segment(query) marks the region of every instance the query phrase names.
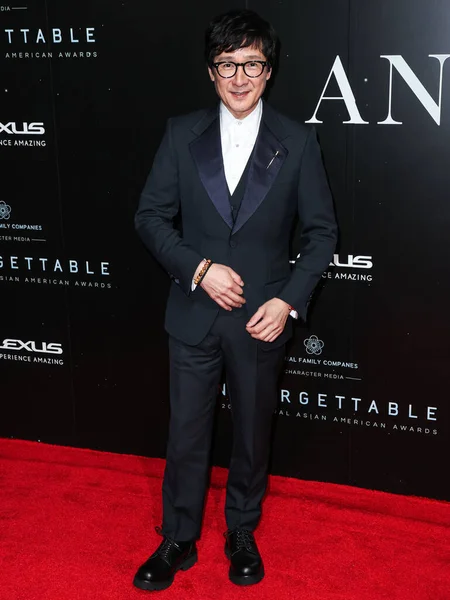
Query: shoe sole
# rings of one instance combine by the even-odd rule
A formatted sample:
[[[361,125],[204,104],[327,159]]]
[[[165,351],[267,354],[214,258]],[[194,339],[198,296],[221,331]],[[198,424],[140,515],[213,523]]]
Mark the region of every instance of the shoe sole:
[[[234,584],[240,586],[247,586],[256,584],[260,582],[264,577],[264,570],[263,567],[258,574],[249,576],[237,576],[231,573],[230,570],[229,577],[230,581]]]
[[[230,581],[236,585],[243,586],[253,585],[259,583],[263,579],[265,574],[263,565],[260,570],[257,574],[245,576],[246,575],[237,575],[233,574],[230,567],[229,576]],[[227,546],[225,549],[225,554],[228,559],[231,560],[230,552]]]
[[[186,571],[195,565],[198,559],[197,553],[195,553],[178,566],[176,570],[170,579],[160,582],[156,582],[144,581],[139,579],[135,577],[133,581],[133,585],[138,588],[142,590],[153,591],[160,591],[166,589],[171,586],[174,580],[175,575],[179,570]]]

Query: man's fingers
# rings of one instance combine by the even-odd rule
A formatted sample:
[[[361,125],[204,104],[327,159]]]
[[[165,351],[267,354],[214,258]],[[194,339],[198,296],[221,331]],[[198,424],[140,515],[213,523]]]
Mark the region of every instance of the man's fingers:
[[[214,301],[220,306],[225,309],[230,310],[234,307],[236,308],[241,306],[241,304],[232,300],[227,296],[219,293],[218,293],[211,296]]]
[[[235,308],[239,308],[245,304],[245,298],[238,294],[234,293],[230,291],[227,291],[223,293],[216,293],[211,296],[220,306],[229,308],[230,307]]]
[[[258,322],[264,315],[264,308],[260,307],[247,323],[246,326],[248,328],[254,327]]]
[[[258,334],[256,333],[251,333],[252,337],[261,341],[269,342],[275,340],[281,332],[279,328],[280,327],[274,327],[270,326],[263,329],[263,331]]]
[[[243,295],[244,291],[243,292],[243,287],[235,283],[232,283],[234,284],[230,287],[230,291],[231,291],[241,296]]]
[[[228,311],[232,311],[232,307],[224,302],[220,297],[219,297],[215,299],[216,303],[223,308]]]
[[[262,314],[263,318],[253,326],[250,326],[252,334],[253,333],[260,334],[267,328],[274,328],[278,325],[271,319],[271,317],[264,313]],[[259,313],[255,313],[255,317],[257,314]]]
[[[264,341],[268,342],[272,342],[279,336],[281,332],[276,332],[273,334]]]
[[[229,267],[229,272],[234,282],[238,284],[239,286],[243,286],[244,284],[243,280],[242,279],[235,271],[230,268]]]
[[[268,324],[263,318],[262,320],[255,325],[255,326],[249,328],[247,328],[251,330],[251,333],[259,336],[263,331],[267,328]]]
[[[229,291],[224,299],[226,301],[230,300],[229,301],[234,305],[239,307],[243,305],[246,301],[244,297],[240,294]]]
[[[259,339],[263,340],[273,332],[273,330],[277,328],[272,325],[268,325],[267,323],[262,322],[258,324],[258,327],[253,329],[252,334],[252,335],[258,339]]]

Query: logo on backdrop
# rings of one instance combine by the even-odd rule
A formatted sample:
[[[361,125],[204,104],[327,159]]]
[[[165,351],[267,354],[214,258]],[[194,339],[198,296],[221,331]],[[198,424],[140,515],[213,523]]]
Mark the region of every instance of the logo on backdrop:
[[[403,434],[438,435],[438,407],[429,405],[425,406],[417,406],[401,399],[378,399],[358,397],[342,392],[341,394],[319,393],[313,393],[306,391],[295,392],[285,387],[280,390],[280,401],[276,414],[280,417],[292,418],[300,421],[307,420],[316,422],[318,426],[322,423],[332,424],[339,428],[350,426],[354,428],[369,428],[390,433],[394,431]],[[221,386],[222,399],[221,408],[231,410],[231,406],[227,398],[226,383]]]
[[[322,275],[322,279],[333,280],[342,280],[366,283],[370,284],[373,280],[372,270],[374,266],[373,257],[369,255],[355,255],[351,254],[345,255],[334,254],[333,259],[328,268]],[[289,261],[293,265],[302,254],[299,253],[296,258]]]
[[[284,372],[287,375],[299,376],[309,378],[319,378],[324,379],[362,381],[359,371],[360,367],[358,363],[352,361],[344,360],[340,357],[337,359],[326,354],[322,356],[325,346],[324,341],[314,334],[313,334],[303,340],[304,354],[292,354],[285,357],[286,366]],[[295,351],[296,347],[294,345],[291,350]],[[302,350],[301,344],[298,350]]]
[[[90,23],[85,24],[73,23],[69,26],[49,28],[43,25],[39,27],[31,27],[27,25],[28,7],[24,5],[16,7],[3,6],[1,13],[11,12],[16,15],[20,11],[22,15],[22,22],[18,27],[16,18],[10,27],[4,27],[1,32],[1,47],[4,58],[9,60],[52,59],[94,59],[98,57],[97,46],[97,28]]]
[[[359,363],[342,359],[342,357],[330,355],[323,340],[313,334],[303,340],[303,344],[298,345],[299,355],[292,354],[285,357],[284,379],[278,414],[284,417],[306,419],[321,422],[333,423],[340,427],[345,426],[375,428],[382,430],[406,432],[429,435],[437,435],[438,408],[434,406],[415,405],[402,398],[379,399],[356,397],[343,387],[351,385],[351,391],[355,384],[363,379]],[[316,381],[311,386],[317,392],[317,388],[322,388],[321,393],[307,392],[301,383],[303,391],[297,393],[292,376],[303,378],[297,381]],[[342,388],[337,394],[333,385],[333,394],[323,393],[325,385],[331,380],[341,381],[335,385]],[[291,383],[296,390],[290,389]]]
[[[369,283],[373,281],[372,269],[373,267],[373,257],[368,255],[355,255],[351,254],[345,255],[341,255],[335,254],[328,270],[323,273],[322,278],[327,279],[337,280],[356,281],[365,283]]]
[[[346,426],[367,428],[425,435],[437,435],[438,407],[434,406],[419,406],[402,399],[381,400],[377,399],[350,396],[342,391],[342,395],[323,393],[310,393],[306,391],[294,392],[288,389],[280,389],[280,406],[277,412],[280,416],[303,419],[312,421],[332,423],[339,427]]]
[[[35,246],[43,246],[47,241],[43,225],[13,222],[12,216],[13,212],[11,206],[3,200],[0,203],[0,242],[30,244],[31,248],[26,251],[27,255],[20,255],[13,250],[14,254],[0,256],[0,284],[17,284],[91,288],[107,290],[113,289],[111,278],[110,262],[89,259],[55,258],[36,254]]]
[[[7,204],[3,201],[0,201],[0,220],[8,220],[10,219],[11,211],[11,206]]]
[[[47,241],[43,237],[38,237],[43,230],[43,226],[39,224],[29,224],[12,222],[12,207],[3,200],[0,203],[0,241],[7,242],[43,242]]]
[[[31,340],[25,341],[19,339],[7,338],[0,343],[0,359],[18,362],[32,363],[62,366],[64,363],[62,358],[63,352],[62,344],[53,342],[41,342]]]
[[[45,136],[45,128],[43,122],[21,122],[11,121],[5,122],[0,122],[0,146],[7,147],[46,147],[46,139],[38,136]]]
[[[314,335],[313,335],[308,338],[304,340],[304,345],[308,354],[320,355],[324,346],[324,342]]]
[[[3,255],[0,259],[0,283],[11,284],[38,285],[103,289],[105,290],[114,288],[110,278],[110,263],[105,261],[54,258],[44,257],[11,255],[7,256]]]
[[[28,352],[48,354],[63,354],[62,345],[57,343],[53,343],[29,341],[25,342],[17,339],[4,339],[1,345],[0,344],[0,349],[14,350],[19,351],[24,350]]]

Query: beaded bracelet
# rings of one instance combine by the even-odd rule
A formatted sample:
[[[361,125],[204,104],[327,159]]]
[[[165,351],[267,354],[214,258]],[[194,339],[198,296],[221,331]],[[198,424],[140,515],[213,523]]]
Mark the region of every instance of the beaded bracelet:
[[[212,263],[212,259],[205,259],[205,262],[202,267],[197,276],[194,280],[194,284],[197,285],[199,284],[205,275]]]
[[[211,261],[210,263],[206,265],[206,269],[201,278],[199,283],[203,282],[202,281],[205,277],[210,267],[212,266],[213,262]]]

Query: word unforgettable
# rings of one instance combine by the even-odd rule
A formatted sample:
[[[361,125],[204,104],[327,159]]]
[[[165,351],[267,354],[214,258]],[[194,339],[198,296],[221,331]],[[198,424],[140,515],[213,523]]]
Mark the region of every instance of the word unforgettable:
[[[77,28],[81,33],[74,34],[74,28],[69,28],[68,32],[63,33],[63,30],[59,28],[51,28],[46,38],[42,29],[32,30],[27,28],[19,29],[4,29],[7,36],[8,43],[12,44],[17,41],[27,44],[31,43],[38,44],[46,44],[51,43],[58,44],[67,41],[71,43],[81,43],[79,42],[95,43],[96,41],[94,37],[95,27],[89,27],[85,28]]]
[[[331,396],[320,392],[317,396],[316,406],[320,408],[331,408],[343,410],[344,404],[356,413],[365,411],[368,415],[374,413],[380,415],[380,410],[379,404],[373,399],[368,406],[361,398],[354,397],[348,398],[345,396],[337,395]],[[384,410],[387,416],[398,417],[400,414],[401,407],[399,403],[395,402],[388,402]],[[313,399],[309,397],[308,393],[303,391],[298,394],[298,403],[304,406],[308,406],[314,403]],[[437,421],[436,415],[438,408],[430,406],[420,408],[425,408],[426,420],[431,421]],[[291,396],[289,390],[281,389],[281,402],[291,404]],[[417,414],[414,414],[415,410],[412,404],[408,404],[407,414],[407,418],[414,419],[419,418]]]
[[[100,262],[99,266],[97,269],[88,261],[79,262],[79,261],[70,259],[67,261],[62,261],[58,259],[51,260],[43,257],[38,258],[30,257],[23,257],[24,265],[22,261],[19,264],[20,257],[16,256],[10,256],[7,260],[0,256],[0,269],[4,268],[6,263],[12,270],[18,270],[22,267],[29,271],[37,268],[43,272],[55,272],[84,273],[88,275],[94,275],[99,274],[103,276],[109,276],[109,262]]]

